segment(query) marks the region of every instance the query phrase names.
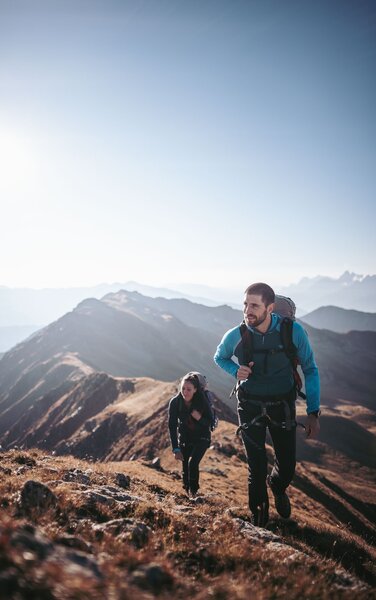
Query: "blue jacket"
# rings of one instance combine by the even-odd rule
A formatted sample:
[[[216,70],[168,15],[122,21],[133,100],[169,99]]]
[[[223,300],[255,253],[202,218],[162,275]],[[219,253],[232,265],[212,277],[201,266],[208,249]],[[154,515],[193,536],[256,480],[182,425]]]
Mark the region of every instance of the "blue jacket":
[[[247,380],[240,382],[240,386],[247,392],[257,395],[269,395],[282,394],[289,391],[293,385],[293,374],[290,361],[284,352],[268,355],[268,365],[265,373],[265,355],[255,353],[253,358],[254,364],[251,377]],[[297,354],[305,379],[305,390],[307,398],[307,414],[320,409],[320,385],[319,376],[312,349],[305,331],[299,323],[293,322],[292,340],[297,350]],[[216,364],[235,378],[240,364],[244,364],[242,357],[242,343],[240,330],[238,326],[225,333],[218,347],[214,357]],[[253,334],[254,350],[282,347],[279,332],[282,319],[279,315],[272,313],[271,325],[265,335],[250,327]],[[239,362],[233,361],[234,355]]]

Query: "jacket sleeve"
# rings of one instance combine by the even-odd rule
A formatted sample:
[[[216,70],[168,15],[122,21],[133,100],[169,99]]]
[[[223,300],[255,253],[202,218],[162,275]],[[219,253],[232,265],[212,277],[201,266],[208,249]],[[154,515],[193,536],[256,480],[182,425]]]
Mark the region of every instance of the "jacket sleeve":
[[[178,397],[176,396],[170,400],[168,411],[168,424],[171,444],[173,450],[179,448],[177,431],[178,429]]]
[[[233,329],[226,332],[217,348],[214,358],[214,362],[221,368],[231,375],[236,378],[239,365],[232,359],[236,347],[240,341],[241,337],[239,327]]]
[[[307,408],[307,414],[320,409],[320,381],[319,374],[312,349],[306,332],[300,323],[294,322],[293,329],[293,342],[296,348],[299,361],[304,375],[305,383],[305,388]]]

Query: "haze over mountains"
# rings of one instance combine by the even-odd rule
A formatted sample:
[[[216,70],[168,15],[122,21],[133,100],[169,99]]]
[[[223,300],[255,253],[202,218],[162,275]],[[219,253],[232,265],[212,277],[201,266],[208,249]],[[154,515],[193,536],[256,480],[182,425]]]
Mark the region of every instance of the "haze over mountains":
[[[344,308],[370,312],[376,312],[376,275],[369,275],[365,276],[345,271],[338,279],[327,277],[319,276],[312,278],[303,278],[296,284],[290,285],[281,289],[281,293],[294,299],[296,305],[306,312],[311,311],[322,306],[332,305]]]
[[[369,313],[347,309],[343,309],[335,306],[325,306],[319,308],[312,312],[304,315],[301,320],[305,323],[319,329],[327,329],[339,333],[347,333],[350,331],[376,331],[376,313]]]
[[[209,306],[218,306],[224,304],[237,308],[241,308],[243,288],[235,290],[193,284],[167,287],[155,287],[130,281],[125,283],[102,284],[92,287],[53,289],[12,289],[0,285],[0,352],[8,350],[14,345],[22,341],[30,334],[62,316],[87,298],[101,299],[105,294],[125,289],[139,292],[150,297],[185,298]],[[299,283],[275,291],[292,297],[297,305],[299,316],[325,305],[332,305],[364,311],[376,312],[376,276],[362,276],[346,272],[338,279],[319,276],[313,279],[303,278]]]

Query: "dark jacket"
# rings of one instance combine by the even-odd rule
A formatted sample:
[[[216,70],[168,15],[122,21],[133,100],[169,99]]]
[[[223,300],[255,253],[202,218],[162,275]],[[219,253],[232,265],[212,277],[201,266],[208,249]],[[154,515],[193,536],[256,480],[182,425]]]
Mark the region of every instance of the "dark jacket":
[[[200,395],[195,395],[188,410],[186,406],[182,395],[180,393],[170,400],[169,407],[169,416],[168,423],[172,448],[173,450],[178,448],[182,445],[189,444],[193,444],[202,439],[206,439],[209,446],[211,439],[211,434],[210,427],[212,419],[211,411],[209,406],[207,400]],[[202,415],[201,419],[197,422],[191,415],[192,410],[198,410]]]

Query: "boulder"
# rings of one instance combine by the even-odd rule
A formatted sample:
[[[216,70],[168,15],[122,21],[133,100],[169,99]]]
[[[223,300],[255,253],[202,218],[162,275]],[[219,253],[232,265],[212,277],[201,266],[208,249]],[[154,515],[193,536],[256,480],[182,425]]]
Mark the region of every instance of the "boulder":
[[[57,504],[57,497],[47,486],[37,481],[32,480],[28,480],[24,485],[21,491],[19,502],[20,508],[23,512],[28,513],[32,511],[37,511],[41,513],[52,508],[56,508]]]

